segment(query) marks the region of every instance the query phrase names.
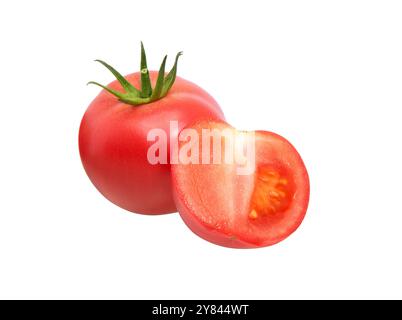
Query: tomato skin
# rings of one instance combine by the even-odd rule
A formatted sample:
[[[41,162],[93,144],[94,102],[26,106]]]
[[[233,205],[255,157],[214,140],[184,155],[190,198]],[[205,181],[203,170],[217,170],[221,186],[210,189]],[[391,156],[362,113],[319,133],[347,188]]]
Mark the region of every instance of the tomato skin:
[[[234,238],[220,232],[214,228],[209,226],[204,223],[183,203],[182,198],[178,192],[174,193],[174,197],[178,212],[179,212],[182,219],[187,226],[190,230],[201,238],[207,241],[220,246],[237,249],[257,248],[263,245],[253,244],[242,240],[238,238]],[[173,183],[176,184],[175,180]]]
[[[171,188],[170,165],[166,164],[151,165],[148,161],[147,156],[148,149],[154,142],[147,142],[148,131],[157,127],[167,132],[168,142],[168,156],[170,151],[170,140],[169,131],[170,121],[178,121],[179,131],[189,124],[201,119],[211,119],[224,120],[224,116],[217,102],[206,92],[195,84],[178,77],[166,97],[148,104],[134,106],[121,102],[115,97],[104,90],[93,100],[85,113],[81,122],[79,134],[79,147],[81,159],[85,170],[88,176],[97,189],[108,199],[115,204],[129,211],[144,214],[164,214],[176,211]],[[140,89],[140,72],[126,76],[127,80],[136,87]],[[122,91],[121,85],[116,80],[108,86],[113,89]],[[156,82],[157,72],[151,70],[150,75],[152,83]]]
[[[218,245],[233,248],[259,248],[273,245],[285,239],[299,227],[305,216],[309,202],[310,188],[308,173],[302,159],[296,149],[284,138],[274,133],[265,131],[256,131],[256,156],[257,166],[268,163],[272,165],[285,165],[294,179],[295,188],[293,202],[278,220],[272,219],[273,223],[261,227],[252,223],[229,212],[228,208],[239,207],[241,203],[249,203],[251,197],[245,196],[241,201],[243,191],[239,192],[245,185],[248,178],[243,176],[232,179],[216,173],[216,169],[208,169],[208,165],[199,165],[200,169],[192,169],[188,166],[182,165],[172,165],[172,179],[174,198],[180,215],[185,223],[195,234],[208,241]],[[190,126],[194,128],[207,128],[230,127],[226,124],[218,123],[207,124],[203,123]],[[230,202],[232,206],[225,206]],[[226,185],[224,188],[218,185]]]

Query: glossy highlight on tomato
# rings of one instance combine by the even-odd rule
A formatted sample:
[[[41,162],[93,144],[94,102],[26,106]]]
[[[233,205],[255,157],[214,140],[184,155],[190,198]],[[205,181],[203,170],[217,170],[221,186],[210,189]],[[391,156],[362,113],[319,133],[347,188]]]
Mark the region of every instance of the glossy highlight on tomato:
[[[296,230],[301,223],[307,210],[309,198],[309,180],[306,168],[300,156],[294,147],[284,138],[276,134],[265,131],[256,131],[253,136],[255,140],[255,169],[251,175],[239,175],[237,171],[237,164],[192,164],[188,165],[178,164],[172,165],[172,181],[176,205],[183,220],[192,231],[206,240],[219,245],[235,248],[253,248],[273,245],[283,240]],[[223,122],[209,121],[201,121],[190,127],[200,133],[205,129],[236,130]]]

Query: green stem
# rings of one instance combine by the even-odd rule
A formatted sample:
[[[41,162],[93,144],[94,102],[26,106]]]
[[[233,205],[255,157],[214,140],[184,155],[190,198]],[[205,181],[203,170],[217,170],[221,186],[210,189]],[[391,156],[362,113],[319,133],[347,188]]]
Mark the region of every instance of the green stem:
[[[142,41],[141,42],[141,62],[140,66],[141,78],[141,96],[144,97],[150,97],[152,94],[152,87],[148,69],[147,64],[146,55],[144,47]]]
[[[141,43],[141,61],[140,68],[141,80],[141,88],[140,90],[136,88],[123,76],[111,66],[102,60],[94,60],[105,66],[116,78],[123,88],[124,92],[117,91],[93,81],[92,81],[87,84],[93,84],[99,86],[119,99],[119,100],[128,104],[136,106],[153,102],[166,96],[173,85],[176,79],[178,60],[182,53],[180,51],[176,56],[175,63],[169,73],[165,77],[165,68],[167,56],[165,56],[161,65],[155,87],[153,89],[152,86],[147,65],[146,54],[142,41]]]

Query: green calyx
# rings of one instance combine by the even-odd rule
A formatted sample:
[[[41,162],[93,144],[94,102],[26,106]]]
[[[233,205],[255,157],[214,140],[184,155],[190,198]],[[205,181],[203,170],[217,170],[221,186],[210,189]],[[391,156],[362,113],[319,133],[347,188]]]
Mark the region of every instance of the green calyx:
[[[100,60],[95,60],[103,65],[114,75],[121,85],[125,92],[120,92],[93,81],[92,81],[87,84],[93,84],[99,86],[115,96],[121,101],[128,104],[136,106],[153,102],[162,98],[165,97],[173,85],[176,79],[178,59],[183,54],[180,51],[176,56],[174,65],[168,74],[165,77],[165,68],[167,56],[165,56],[161,65],[159,71],[155,87],[153,89],[151,82],[147,65],[145,50],[142,41],[141,43],[141,62],[140,66],[141,80],[141,88],[137,89],[131,84],[117,71],[111,66],[105,62]]]

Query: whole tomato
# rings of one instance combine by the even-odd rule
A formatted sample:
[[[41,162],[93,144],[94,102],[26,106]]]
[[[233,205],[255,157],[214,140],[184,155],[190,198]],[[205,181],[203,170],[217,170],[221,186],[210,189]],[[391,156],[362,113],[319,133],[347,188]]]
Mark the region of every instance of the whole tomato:
[[[79,149],[82,162],[88,176],[97,189],[108,199],[115,204],[129,211],[145,214],[162,214],[176,211],[171,188],[170,163],[163,163],[151,164],[147,157],[147,152],[153,142],[147,140],[148,133],[153,129],[163,129],[167,134],[167,155],[170,155],[170,139],[176,139],[182,128],[202,119],[219,120],[224,120],[224,116],[217,102],[206,92],[195,84],[176,76],[177,62],[181,53],[177,54],[174,66],[166,76],[165,71],[166,56],[158,72],[148,71],[144,49],[141,43],[141,71],[124,77],[109,65],[102,61],[97,60],[114,74],[117,80],[106,86],[91,82],[104,88],[90,104],[82,119],[79,132]],[[170,133],[170,121],[178,121],[178,132]]]

